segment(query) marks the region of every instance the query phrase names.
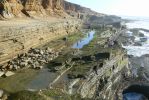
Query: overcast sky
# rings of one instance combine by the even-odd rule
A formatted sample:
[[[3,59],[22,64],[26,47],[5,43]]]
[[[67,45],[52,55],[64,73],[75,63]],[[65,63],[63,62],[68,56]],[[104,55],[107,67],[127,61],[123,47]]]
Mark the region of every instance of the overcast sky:
[[[111,14],[118,15],[134,16],[145,16],[149,17],[149,0],[65,0],[68,1],[72,2],[78,4],[79,4],[86,7],[91,8],[91,9],[101,13]]]

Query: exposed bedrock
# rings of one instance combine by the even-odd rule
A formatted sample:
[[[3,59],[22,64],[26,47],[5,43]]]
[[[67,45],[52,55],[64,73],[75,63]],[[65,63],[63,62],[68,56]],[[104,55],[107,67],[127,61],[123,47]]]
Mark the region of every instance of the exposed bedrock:
[[[14,25],[10,27],[9,24],[7,27],[7,25],[0,28],[0,62],[4,61],[10,58],[12,58],[18,54],[26,51],[33,47],[35,47],[43,44],[50,41],[64,36],[69,34],[73,33],[79,29],[81,25],[81,23],[79,20],[73,19],[69,19],[71,20],[60,20],[62,21],[52,23],[47,20],[48,21],[39,21],[41,22],[35,21],[34,24],[27,24],[18,26]]]
[[[90,74],[87,79],[82,85],[80,88],[79,93],[80,93],[82,97],[87,98],[95,98],[99,100],[117,100],[116,98],[117,96],[117,91],[120,84],[122,84],[123,76],[123,71],[126,70],[128,71],[128,61],[127,57],[125,57],[123,53],[118,53],[116,57],[112,58],[110,61],[106,61],[106,62],[103,67],[97,70],[97,73],[94,72],[90,73]],[[121,96],[120,98],[119,100],[121,100]]]

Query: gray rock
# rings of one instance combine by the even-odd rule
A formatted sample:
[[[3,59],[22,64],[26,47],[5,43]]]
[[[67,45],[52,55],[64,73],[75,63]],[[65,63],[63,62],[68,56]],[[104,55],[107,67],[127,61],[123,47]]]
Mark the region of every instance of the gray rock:
[[[34,54],[34,57],[37,58],[41,55],[38,54]]]
[[[56,57],[59,56],[59,52],[55,52],[55,55]]]
[[[16,70],[18,70],[18,66],[17,65],[13,65],[13,69]]]
[[[4,75],[4,72],[2,71],[0,71],[0,77]]]
[[[40,54],[43,55],[44,54],[43,50],[40,50]]]
[[[33,62],[34,61],[30,60],[29,59],[28,64],[33,64]]]
[[[36,61],[35,64],[37,66],[39,66],[39,62]]]
[[[3,96],[4,92],[4,91],[0,89],[0,98]]]
[[[53,51],[51,48],[47,47],[46,50],[47,52],[52,53]]]
[[[26,62],[21,62],[20,65],[21,67],[25,67],[29,64]]]
[[[37,66],[36,69],[42,69],[44,67],[42,66]]]
[[[37,54],[41,53],[40,52],[40,50],[38,49],[34,49],[34,51],[33,52]]]
[[[30,65],[33,67],[31,68],[34,68],[35,70],[36,66],[35,64]]]
[[[43,59],[39,60],[39,63],[42,64],[46,63],[46,60],[41,60]]]

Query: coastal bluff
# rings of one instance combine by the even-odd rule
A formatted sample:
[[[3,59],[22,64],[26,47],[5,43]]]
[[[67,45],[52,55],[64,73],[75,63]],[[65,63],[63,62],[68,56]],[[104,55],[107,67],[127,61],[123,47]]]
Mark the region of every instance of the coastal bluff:
[[[122,47],[118,40],[118,39],[126,30],[122,23],[122,19],[117,16],[107,15],[95,12],[88,8],[62,0],[0,0],[0,84],[0,100],[70,100],[122,100],[122,90],[120,87],[123,82],[125,78],[129,77],[129,64],[128,57],[125,50]],[[78,47],[80,42],[85,42],[81,48],[73,47],[73,43],[78,45]],[[86,38],[90,40],[87,44],[83,39]]]
[[[5,62],[5,60],[11,59],[17,55],[18,54],[23,53],[30,49],[31,48],[36,47],[40,45],[44,44],[48,42],[65,36],[75,32],[78,30],[81,24],[81,21],[73,19],[66,20],[62,19],[48,18],[50,19],[30,20],[23,20],[9,21],[10,22],[4,21],[0,21],[0,60],[1,63]],[[52,21],[49,20],[54,20]]]
[[[65,36],[74,33],[80,29],[82,22],[80,19],[71,17],[65,12],[64,7],[64,3],[66,3],[62,0],[1,0],[0,3],[0,64],[7,62],[9,59],[13,59],[17,54],[23,53],[27,51],[31,48],[44,44],[51,41]]]
[[[13,58],[14,57],[18,54],[25,52],[31,48],[36,47],[42,44],[49,42],[54,39],[62,37],[75,32],[80,28],[81,28],[82,24],[85,20],[80,17],[81,16],[84,18],[88,15],[98,15],[98,16],[102,15],[87,8],[62,0],[1,0],[0,3],[0,64],[4,63],[8,60]],[[68,12],[73,12],[73,16],[71,13]]]

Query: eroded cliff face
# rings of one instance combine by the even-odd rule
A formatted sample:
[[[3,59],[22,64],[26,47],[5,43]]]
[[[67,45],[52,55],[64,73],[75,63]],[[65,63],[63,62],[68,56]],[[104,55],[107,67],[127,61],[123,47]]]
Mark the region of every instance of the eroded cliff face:
[[[38,16],[43,16],[41,17],[48,15],[54,15],[65,16],[67,15],[64,10],[63,8],[64,2],[64,0],[4,0],[0,1],[0,9],[1,15],[5,18],[12,18],[16,16],[20,16],[24,14],[25,15],[28,17],[33,16],[31,17]]]
[[[9,19],[16,18],[14,23],[14,21],[13,20],[9,20],[5,22],[0,21],[0,62],[10,58],[12,58],[17,55],[17,54],[27,50],[32,47],[35,47],[41,44],[43,44],[52,40],[68,34],[77,30],[77,27],[80,27],[81,24],[79,20],[75,19],[69,19],[65,20],[68,15],[65,12],[63,8],[64,2],[64,0],[1,0],[0,3],[0,18],[1,20],[5,19]],[[27,19],[27,17],[34,18],[38,18],[39,21],[32,19]],[[50,17],[48,16],[56,16],[56,18]],[[20,17],[24,17],[22,21]],[[20,22],[16,19],[19,18]],[[76,20],[76,22],[73,21]]]
[[[18,0],[1,0],[0,3],[0,11],[1,15],[5,18],[11,18],[15,16],[20,16],[21,17],[22,16],[22,12],[20,11],[24,8],[23,7],[20,1]]]
[[[23,15],[29,17],[40,16],[44,17],[42,16],[56,15],[64,17],[69,16],[65,13],[67,12],[70,15],[74,17],[80,18],[84,19],[80,16],[92,15],[101,16],[104,14],[101,14],[91,10],[91,9],[75,4],[62,0],[3,0],[1,1],[0,2],[0,11],[1,15],[5,18],[12,18],[16,16],[22,17]]]
[[[64,0],[42,0],[42,4],[45,9],[46,10],[48,14],[52,14],[57,13],[55,14],[61,15],[65,13],[64,10],[63,6],[64,4]]]
[[[24,0],[26,1],[22,0],[23,2],[24,9],[23,10],[25,14],[26,12],[26,15],[34,17],[35,16],[45,16],[46,15],[45,10],[44,10],[42,5],[40,1],[38,0]]]
[[[30,15],[34,16],[35,14],[40,15],[46,16],[47,15],[53,15],[66,16],[65,11],[64,13],[63,6],[64,0],[22,0],[24,8],[24,12],[26,11]]]

